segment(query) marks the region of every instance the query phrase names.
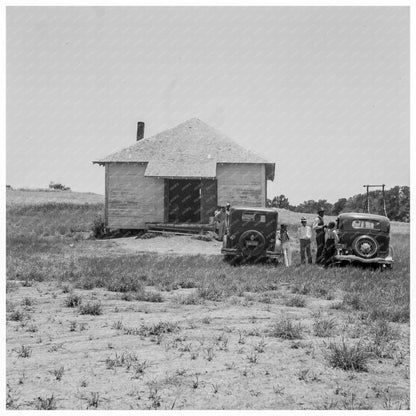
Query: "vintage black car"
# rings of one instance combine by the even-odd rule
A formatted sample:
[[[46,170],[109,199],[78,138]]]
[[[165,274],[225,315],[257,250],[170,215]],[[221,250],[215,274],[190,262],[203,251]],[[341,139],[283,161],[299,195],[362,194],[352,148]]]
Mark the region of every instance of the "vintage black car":
[[[337,253],[334,258],[335,263],[341,264],[350,263],[359,263],[381,265],[391,267],[393,263],[392,254],[392,250],[390,246],[390,223],[388,218],[383,216],[363,213],[345,213],[339,215],[336,221],[339,243],[337,247]]]
[[[267,258],[277,260],[280,255],[275,250],[278,214],[276,210],[268,208],[240,207],[231,207],[227,222],[227,232],[224,238],[221,253],[234,262],[241,260],[245,261],[250,260],[258,261]]]

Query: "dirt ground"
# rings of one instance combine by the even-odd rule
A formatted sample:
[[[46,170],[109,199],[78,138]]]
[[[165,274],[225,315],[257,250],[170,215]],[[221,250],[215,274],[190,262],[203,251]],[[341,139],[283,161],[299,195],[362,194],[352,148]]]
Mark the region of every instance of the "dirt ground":
[[[123,251],[130,252],[153,252],[161,254],[182,254],[195,255],[199,254],[206,255],[220,255],[221,253],[222,242],[214,240],[210,241],[202,241],[192,237],[193,236],[175,235],[171,235],[167,236],[159,236],[147,239],[135,238],[121,238],[109,240],[99,240],[101,241],[112,242]]]
[[[234,297],[225,303],[207,302],[197,305],[183,305],[179,301],[192,293],[194,289],[183,289],[163,294],[163,303],[129,302],[121,299],[119,294],[96,289],[92,291],[75,290],[84,299],[99,300],[104,308],[101,316],[79,315],[76,309],[63,307],[67,295],[55,283],[38,283],[31,287],[21,287],[9,297],[9,302],[19,304],[26,298],[32,299],[34,304],[30,307],[31,321],[23,325],[19,322],[10,322],[7,327],[8,384],[13,387],[10,393],[21,410],[35,407],[38,399],[54,396],[58,408],[65,409],[147,409],[155,408],[168,409],[321,409],[329,407],[354,408],[384,408],[386,400],[394,407],[404,405],[408,382],[405,366],[395,366],[391,360],[380,360],[374,373],[371,363],[369,374],[336,369],[326,366],[322,341],[307,330],[301,340],[285,340],[262,335],[273,322],[283,316],[292,318],[306,328],[313,324],[313,314],[319,313],[337,320],[342,312],[330,309],[331,301],[307,297],[307,308],[286,307],[280,303],[285,296],[285,287],[273,294],[271,303],[262,303],[256,296]],[[161,322],[174,323],[178,328],[171,333],[148,335],[128,334],[126,328],[134,329]],[[18,357],[22,345],[30,346],[30,356],[26,358]],[[57,372],[63,366],[62,379],[57,380]],[[400,329],[408,335],[407,325],[399,325]],[[123,354],[131,359],[121,363]]]
[[[293,296],[289,287],[282,286],[266,293],[247,293],[219,302],[203,300],[192,304],[194,288],[159,292],[163,301],[159,303],[127,300],[122,294],[101,289],[85,290],[68,287],[57,282],[34,282],[29,288],[16,281],[16,289],[7,294],[7,310],[21,309],[26,316],[18,321],[7,320],[7,361],[8,403],[18,409],[32,409],[52,398],[58,409],[299,409],[395,409],[408,407],[409,369],[409,325],[396,323],[393,327],[403,335],[397,343],[398,356],[370,360],[368,372],[346,371],[329,366],[326,357],[328,339],[318,338],[313,332],[314,320],[318,317],[336,320],[338,328],[351,333],[357,330],[355,318],[334,307],[343,297],[338,292],[329,300],[305,295],[306,307],[286,306],[287,300]],[[194,240],[185,235],[141,240],[132,238],[80,242],[79,246],[67,250],[79,250],[84,254],[114,255],[158,250],[160,255],[218,254],[221,243]],[[267,335],[274,322],[284,317],[303,327],[301,339],[282,339]],[[79,314],[78,309],[64,306],[69,290],[82,297],[83,302],[101,302],[102,314],[97,316]],[[142,332],[144,328],[160,325],[161,331]],[[339,335],[331,340],[340,342]],[[151,291],[158,291],[153,287],[147,287]]]

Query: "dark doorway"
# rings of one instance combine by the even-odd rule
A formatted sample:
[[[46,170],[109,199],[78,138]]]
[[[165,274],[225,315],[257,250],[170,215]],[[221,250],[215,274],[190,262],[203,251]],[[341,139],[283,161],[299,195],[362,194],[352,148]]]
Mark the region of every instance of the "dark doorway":
[[[201,180],[185,179],[168,179],[168,223],[199,223],[201,220]]]

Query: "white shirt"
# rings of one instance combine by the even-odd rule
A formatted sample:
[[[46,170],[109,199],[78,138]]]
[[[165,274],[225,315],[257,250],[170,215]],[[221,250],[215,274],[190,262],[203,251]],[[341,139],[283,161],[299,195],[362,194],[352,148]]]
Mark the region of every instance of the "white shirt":
[[[307,225],[303,226],[303,225],[298,228],[298,238],[301,239],[311,239],[312,237],[312,230],[310,226]]]

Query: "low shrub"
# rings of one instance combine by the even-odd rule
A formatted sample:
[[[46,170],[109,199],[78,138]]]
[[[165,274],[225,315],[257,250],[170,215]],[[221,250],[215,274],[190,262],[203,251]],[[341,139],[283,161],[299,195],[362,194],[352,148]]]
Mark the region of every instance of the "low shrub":
[[[71,293],[73,294],[69,294],[65,300],[65,306],[68,307],[75,308],[73,307],[78,307],[81,305],[82,301],[82,300],[81,296]]]
[[[314,323],[313,325],[314,335],[318,337],[328,337],[332,335],[333,331],[336,326],[334,319],[317,318]]]
[[[106,233],[105,218],[100,214],[94,217],[91,227],[91,229],[93,237],[98,238],[102,238]]]
[[[292,297],[285,302],[285,305],[289,307],[305,307],[306,303],[305,299],[301,296],[300,295],[296,295]]]
[[[300,323],[294,325],[293,321],[287,318],[283,318],[276,322],[272,327],[269,332],[269,336],[276,337],[289,340],[298,339],[302,339],[302,327]]]
[[[368,371],[368,367],[367,362],[370,355],[366,347],[360,342],[353,345],[348,345],[343,338],[340,343],[332,342],[330,343],[326,352],[326,355],[330,365],[336,368],[340,368],[344,370],[363,371]]]
[[[102,307],[100,302],[99,301],[97,302],[89,302],[85,304],[81,304],[79,307],[79,313],[82,315],[101,315],[102,313]]]
[[[35,406],[36,410],[55,410],[57,409],[56,400],[53,395],[52,393],[51,397],[37,397],[37,399],[35,399]]]

